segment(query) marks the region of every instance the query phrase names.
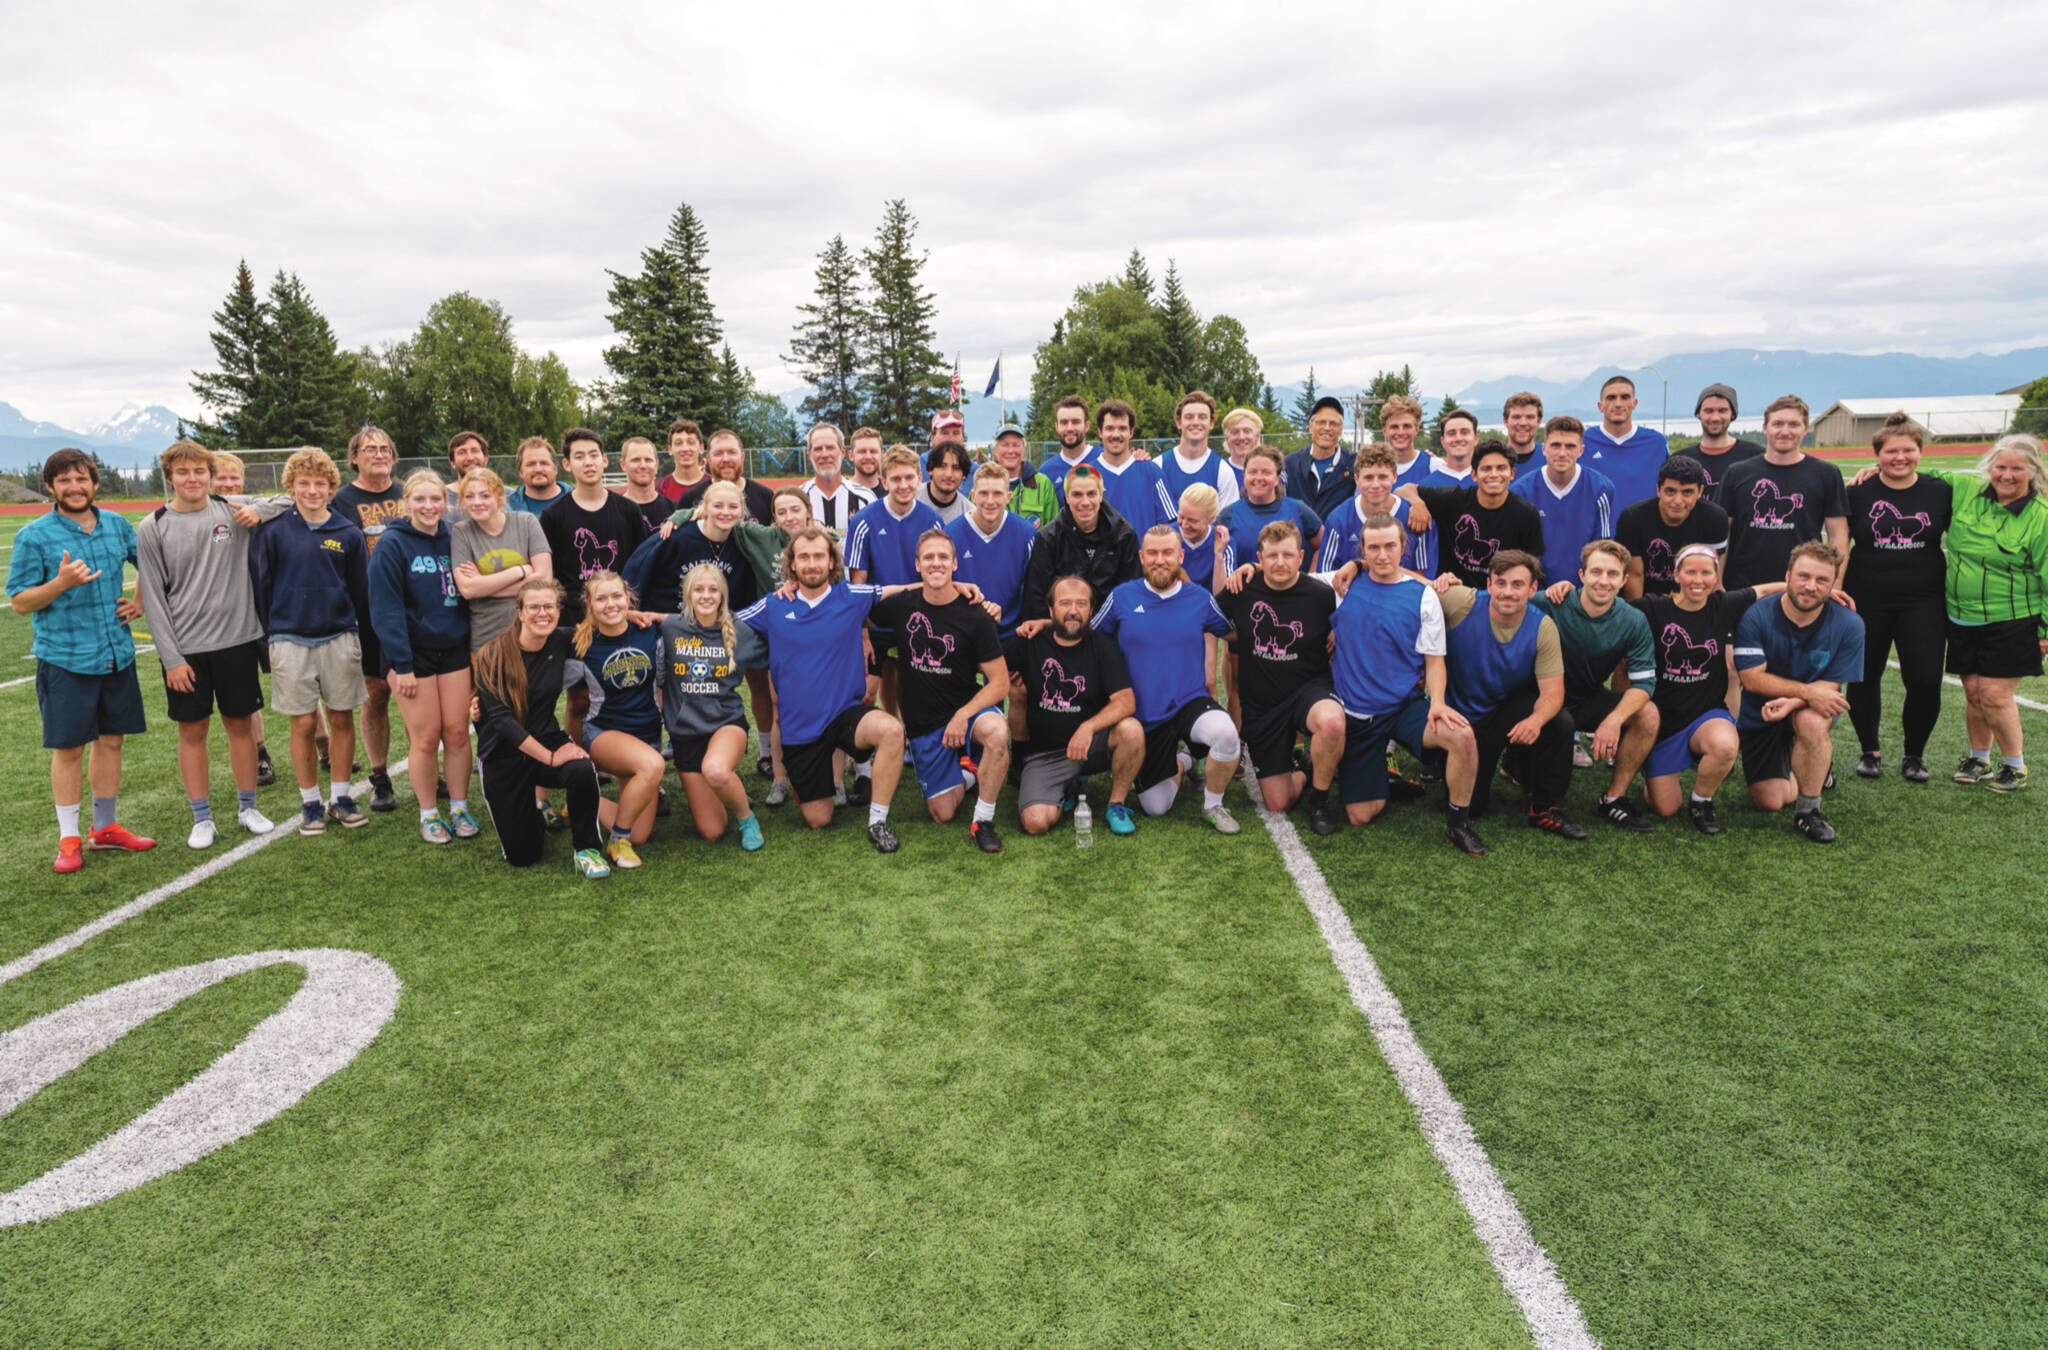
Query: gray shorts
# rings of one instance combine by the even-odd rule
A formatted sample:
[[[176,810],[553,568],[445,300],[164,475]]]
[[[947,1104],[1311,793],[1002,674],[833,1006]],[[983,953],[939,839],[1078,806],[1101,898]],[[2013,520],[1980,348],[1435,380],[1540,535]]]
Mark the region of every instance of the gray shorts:
[[[1112,763],[1108,729],[1094,734],[1085,764],[1068,759],[1063,745],[1059,750],[1031,754],[1023,763],[1018,798],[1020,806],[1061,803],[1068,789],[1081,777],[1108,772]]]
[[[289,716],[313,715],[321,705],[337,711],[353,710],[367,699],[358,634],[347,631],[320,645],[311,647],[284,641],[271,641],[268,647],[271,669],[272,707]]]

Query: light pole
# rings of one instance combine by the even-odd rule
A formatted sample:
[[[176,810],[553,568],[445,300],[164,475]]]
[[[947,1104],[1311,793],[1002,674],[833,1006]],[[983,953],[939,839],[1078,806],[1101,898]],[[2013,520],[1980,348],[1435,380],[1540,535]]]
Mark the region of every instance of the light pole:
[[[1652,364],[1644,367],[1659,375],[1662,391],[1662,403],[1660,413],[1660,434],[1668,435],[1668,381],[1660,370]]]

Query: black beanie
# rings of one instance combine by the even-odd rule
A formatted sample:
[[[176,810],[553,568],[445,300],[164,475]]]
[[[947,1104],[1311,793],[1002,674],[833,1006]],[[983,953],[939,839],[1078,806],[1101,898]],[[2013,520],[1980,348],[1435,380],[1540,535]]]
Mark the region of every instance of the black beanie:
[[[1694,414],[1696,418],[1705,398],[1712,396],[1723,397],[1730,405],[1731,419],[1739,414],[1739,407],[1735,391],[1727,384],[1715,383],[1707,386],[1702,390],[1695,404]]]

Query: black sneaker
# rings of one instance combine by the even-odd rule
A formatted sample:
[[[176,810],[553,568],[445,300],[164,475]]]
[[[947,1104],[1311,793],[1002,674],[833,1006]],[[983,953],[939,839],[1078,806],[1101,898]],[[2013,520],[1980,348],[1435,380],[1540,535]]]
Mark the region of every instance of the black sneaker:
[[[1651,833],[1655,827],[1654,822],[1636,807],[1628,797],[1622,796],[1608,801],[1598,807],[1601,815],[1612,824],[1637,833]]]
[[[1855,768],[1857,776],[1867,779],[1876,779],[1882,776],[1882,771],[1879,752],[1873,751],[1863,753]]]
[[[888,821],[871,822],[867,828],[867,837],[879,853],[892,854],[899,850],[900,844]]]
[[[1449,843],[1471,857],[1484,857],[1489,855],[1489,850],[1469,823],[1452,823],[1447,821],[1445,829],[1445,839]]]
[[[869,804],[872,797],[872,777],[857,774],[853,779],[846,798],[848,805],[861,806]]]
[[[1588,838],[1587,831],[1567,817],[1560,808],[1554,806],[1538,810],[1531,808],[1526,823],[1531,827],[1564,839],[1582,841]]]
[[[1295,770],[1301,772],[1311,783],[1313,779],[1313,764],[1311,755],[1307,746],[1297,745],[1293,750],[1291,755],[1292,765]]]
[[[656,807],[656,818],[667,818],[671,813],[671,808],[664,789],[658,789]]]
[[[982,853],[999,853],[1002,849],[1002,843],[993,821],[975,821],[970,824],[970,839]]]
[[[1690,801],[1688,805],[1688,814],[1696,829],[1704,835],[1712,836],[1722,833],[1725,827],[1716,814],[1712,801]]]
[[[1836,775],[1830,766],[1823,784],[1824,791],[1834,790],[1837,785]]]
[[[450,794],[444,777],[437,777],[436,790],[436,800],[450,800]]]
[[[1921,756],[1909,755],[1902,759],[1902,777],[1909,782],[1924,783],[1930,781],[1931,774]]]
[[[1953,781],[1958,784],[1970,785],[1979,783],[1992,776],[1992,770],[1988,760],[1966,755],[1961,760],[1953,776]]]
[[[397,804],[394,789],[388,772],[373,770],[368,779],[371,791],[369,804],[372,811],[381,812],[390,812],[395,810]]]
[[[2016,769],[2009,765],[2001,765],[1996,774],[1985,779],[1981,785],[1992,792],[2009,793],[2024,789],[2027,785],[2028,775],[2026,769]]]
[[[1388,797],[1389,802],[1404,802],[1418,800],[1425,796],[1427,790],[1423,784],[1401,773],[1390,768],[1387,781]]]
[[[256,784],[259,788],[273,785],[276,780],[275,770],[266,746],[259,745]]]
[[[762,754],[757,759],[756,767],[758,776],[767,781],[772,781],[773,775],[772,757],[768,754]]]
[[[1316,795],[1310,804],[1307,816],[1309,827],[1314,834],[1324,837],[1332,836],[1339,830],[1339,823],[1331,808],[1327,793]]]
[[[1792,825],[1795,830],[1816,843],[1833,843],[1836,838],[1836,832],[1821,814],[1819,809],[1802,813],[1795,813],[1792,820]]]

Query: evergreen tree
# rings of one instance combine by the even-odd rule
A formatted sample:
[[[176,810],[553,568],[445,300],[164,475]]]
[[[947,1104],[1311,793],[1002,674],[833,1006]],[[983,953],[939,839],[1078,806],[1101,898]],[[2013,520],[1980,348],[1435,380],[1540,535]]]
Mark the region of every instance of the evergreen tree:
[[[927,437],[931,416],[948,405],[951,368],[933,344],[934,295],[920,285],[920,274],[928,254],[912,250],[916,223],[902,198],[889,201],[874,244],[861,255],[869,281],[870,297],[863,349],[861,392],[868,419],[888,439],[915,443]]]
[[[803,317],[796,327],[785,362],[814,389],[799,405],[806,418],[832,422],[848,433],[861,423],[860,390],[860,342],[869,322],[862,293],[859,263],[840,235],[835,235],[820,255],[815,275],[815,301],[798,307]]]
[[[1283,411],[1269,383],[1263,386],[1256,408],[1262,419],[1263,433],[1269,436],[1280,431],[1291,431],[1295,429],[1294,424]]]
[[[612,307],[609,320],[622,341],[604,351],[605,363],[617,378],[609,390],[613,436],[648,435],[661,441],[669,421],[680,415],[713,422],[721,410],[717,352],[722,331],[708,292],[707,234],[686,202],[677,207],[662,243],[641,253],[641,273],[631,276],[613,271],[607,298]]]
[[[215,326],[209,338],[215,352],[219,369],[212,372],[193,372],[192,390],[205,408],[218,410],[215,422],[198,421],[189,425],[193,435],[207,443],[226,447],[249,444],[239,439],[237,429],[245,410],[257,397],[259,380],[257,364],[259,347],[267,320],[263,303],[259,298],[245,259],[238,264],[236,278],[221,309],[212,315]]]
[[[1447,415],[1458,410],[1460,406],[1448,392],[1443,398],[1428,428],[1431,448],[1440,448],[1443,424]]]
[[[1299,425],[1306,427],[1311,417],[1315,404],[1323,396],[1316,382],[1313,368],[1311,365],[1301,393],[1297,398],[1294,405],[1295,419]]]
[[[1377,434],[1380,427],[1380,407],[1386,399],[1398,394],[1416,396],[1416,381],[1411,368],[1405,363],[1398,372],[1382,371],[1375,375],[1370,386],[1371,399],[1365,413],[1365,428]]]
[[[1138,294],[1148,303],[1152,302],[1154,285],[1147,263],[1139,249],[1134,246],[1127,260],[1124,273],[1120,279],[1121,283]]]
[[[1205,373],[1202,321],[1187,297],[1179,277],[1176,262],[1170,258],[1160,302],[1155,306],[1159,318],[1160,340],[1158,377],[1167,389],[1181,393],[1199,387]]]
[[[296,275],[279,271],[264,303],[266,321],[261,329],[256,354],[257,385],[255,398],[245,406],[233,440],[239,447],[258,448],[304,445],[334,446],[347,440],[344,418],[352,381],[353,363],[338,352],[333,332]]]

